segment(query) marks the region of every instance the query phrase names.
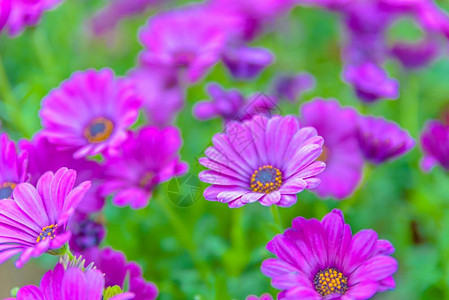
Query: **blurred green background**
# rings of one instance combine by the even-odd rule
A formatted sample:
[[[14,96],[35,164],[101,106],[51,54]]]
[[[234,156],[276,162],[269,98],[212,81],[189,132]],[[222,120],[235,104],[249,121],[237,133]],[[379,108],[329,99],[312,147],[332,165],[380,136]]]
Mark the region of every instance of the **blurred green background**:
[[[244,299],[248,294],[276,293],[268,279],[260,273],[261,261],[271,256],[264,246],[281,229],[274,221],[269,208],[255,204],[232,210],[224,204],[205,201],[201,195],[205,185],[198,182],[197,175],[201,168],[196,162],[214,134],[222,130],[221,120],[199,122],[192,117],[191,108],[195,102],[208,98],[203,88],[207,82],[215,81],[227,88],[240,88],[245,94],[268,91],[270,81],[279,72],[309,71],[317,80],[317,89],[302,96],[301,103],[316,97],[335,97],[343,104],[353,106],[365,114],[382,115],[397,122],[418,139],[420,130],[428,119],[438,118],[442,110],[449,102],[449,60],[445,58],[420,71],[406,72],[395,62],[390,62],[387,67],[390,74],[401,82],[401,97],[395,101],[383,101],[367,106],[357,100],[350,87],[343,83],[340,74],[343,65],[340,59],[341,27],[337,16],[319,9],[296,7],[288,17],[280,20],[274,31],[255,41],[254,45],[267,47],[276,54],[276,61],[256,81],[236,83],[219,63],[203,81],[188,89],[187,105],[175,124],[181,129],[184,142],[180,157],[190,165],[189,175],[159,186],[148,207],[139,211],[115,207],[108,201],[104,214],[107,232],[104,244],[126,253],[128,259],[138,262],[144,269],[146,279],[155,282],[160,290],[160,299]],[[449,188],[448,175],[440,167],[425,175],[419,168],[420,150],[418,145],[405,157],[378,167],[367,167],[362,185],[353,196],[341,202],[320,199],[308,192],[301,193],[297,204],[290,208],[280,210],[283,228],[288,227],[295,216],[320,218],[335,207],[342,209],[354,232],[364,228],[374,228],[381,238],[390,240],[396,247],[395,257],[400,263],[396,276],[397,290],[377,295],[375,299],[449,299]],[[54,11],[46,13],[37,28],[29,29],[17,38],[0,37],[1,74],[6,75],[13,90],[8,91],[4,76],[0,76],[0,114],[3,129],[14,138],[31,137],[40,127],[38,112],[41,99],[74,71],[90,68],[112,67],[121,76],[136,64],[136,57],[141,48],[137,40],[137,31],[155,11],[121,22],[115,32],[103,37],[95,37],[88,31],[87,20],[106,3],[96,0],[83,1],[66,1]],[[0,267],[0,297],[6,297],[14,286],[38,283],[45,270],[54,267],[55,257],[41,257],[22,270],[13,270],[11,261]],[[391,39],[418,39],[421,33],[410,20],[402,20],[388,33]],[[283,103],[280,108],[281,114],[298,114],[299,103]],[[183,1],[173,1],[172,6],[181,5]],[[190,195],[181,199],[179,195]]]

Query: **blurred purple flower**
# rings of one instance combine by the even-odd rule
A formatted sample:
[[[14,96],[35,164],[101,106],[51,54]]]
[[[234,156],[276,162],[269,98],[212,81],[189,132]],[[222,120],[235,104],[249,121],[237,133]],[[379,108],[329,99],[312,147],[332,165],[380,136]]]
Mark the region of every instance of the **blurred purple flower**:
[[[366,116],[360,116],[358,122],[357,131],[357,138],[361,149],[365,159],[375,164],[380,164],[388,160],[395,159],[409,151],[414,146],[415,142],[408,132],[399,127],[399,125],[380,117]]]
[[[270,51],[264,48],[257,48],[244,46],[234,47],[229,46],[225,48],[222,58],[224,64],[234,78],[241,80],[252,80],[274,61],[274,54]]]
[[[358,115],[354,109],[349,107],[341,107],[339,103],[333,99],[329,100],[315,99],[313,101],[303,104],[301,108],[301,114],[304,126],[311,126],[315,128],[320,136],[324,138],[323,154],[318,158],[326,163],[326,169],[317,177],[321,179],[321,184],[315,190],[320,197],[332,196],[338,199],[343,199],[350,195],[356,188],[361,180],[364,162],[358,144],[356,136],[356,128]]]
[[[424,154],[424,156],[421,162],[421,167],[424,171],[428,172],[437,164],[441,165],[444,168],[449,171],[449,125],[444,124],[439,121],[433,120],[426,124],[425,128],[421,134],[421,144]]]
[[[270,119],[260,115],[242,123],[238,122],[232,122],[226,127],[226,132],[213,135],[213,146],[206,149],[204,157],[199,159],[200,164],[209,169],[200,173],[199,177],[201,181],[212,184],[203,192],[206,200],[227,203],[231,208],[240,207],[257,201],[264,206],[278,205],[284,207],[292,206],[297,200],[297,194],[308,188],[316,187],[320,182],[315,176],[322,172],[325,167],[325,163],[315,160],[321,155],[323,139],[317,135],[316,130],[310,127],[300,128],[297,118],[290,116],[283,117],[275,116]]]
[[[157,8],[162,5],[164,1],[160,0],[112,0],[103,8],[95,14],[91,21],[92,28],[96,35],[100,35],[114,29],[117,25],[122,19],[130,17],[141,14],[146,10],[150,8]]]
[[[70,231],[67,231],[67,221],[74,212],[77,206],[90,186],[90,182],[83,182],[75,188],[76,172],[63,167],[54,174],[50,172],[45,173],[37,182],[37,188],[28,183],[19,183],[13,191],[14,199],[5,199],[0,201],[0,264],[17,254],[22,253],[16,263],[16,267],[20,268],[32,257],[37,257],[47,251],[61,248],[70,239]]]
[[[271,115],[271,112],[277,108],[278,100],[274,97],[270,97],[264,94],[256,94],[250,95],[246,100],[244,97],[237,89],[224,90],[221,86],[215,83],[212,83],[207,86],[207,91],[212,100],[199,101],[194,107],[193,110],[195,117],[201,120],[208,120],[217,117],[221,117],[225,123],[232,121],[241,121],[249,119],[256,115]]]
[[[116,251],[111,248],[106,248],[102,249],[96,248],[92,248],[83,253],[83,257],[87,263],[93,262],[95,266],[99,268],[104,274],[105,285],[106,287],[118,285],[123,288],[125,281],[128,275],[129,285],[129,291],[135,295],[134,300],[152,300],[157,298],[158,294],[158,290],[155,284],[148,282],[143,278],[142,269],[137,263],[127,261],[125,256],[122,252]]]
[[[17,184],[27,181],[28,168],[28,153],[25,151],[17,151],[15,143],[11,141],[6,133],[1,133],[0,136],[0,201],[7,198],[11,198],[14,190]]]
[[[201,79],[210,68],[219,61],[221,54],[227,41],[230,36],[236,29],[237,25],[236,20],[231,16],[227,16],[223,14],[213,13],[201,6],[190,6],[181,9],[160,13],[149,19],[148,24],[141,29],[139,36],[141,42],[145,49],[140,56],[140,60],[144,65],[172,68],[179,72],[183,81],[186,80],[191,83],[196,82]],[[185,71],[186,78],[181,73]]]
[[[298,217],[293,220],[292,227],[287,229],[283,234],[276,235],[267,245],[267,250],[273,253],[278,258],[271,258],[264,261],[261,268],[262,273],[272,279],[272,285],[283,292],[278,295],[278,299],[308,299],[312,300],[329,299],[355,299],[360,300],[369,299],[377,293],[395,288],[395,281],[392,275],[397,271],[398,263],[391,255],[395,250],[389,241],[378,239],[378,235],[374,230],[366,229],[352,235],[350,226],[346,224],[341,210],[335,209],[321,220]]]
[[[345,67],[344,74],[345,80],[353,86],[358,97],[362,100],[369,103],[379,100],[381,98],[397,99],[399,96],[399,84],[397,80],[388,78],[388,74],[384,70],[373,63],[367,62],[360,65],[349,65]]]
[[[440,46],[438,42],[432,39],[426,39],[417,43],[410,43],[400,42],[396,43],[392,46],[390,50],[390,54],[398,60],[406,68],[411,69],[423,67],[427,66],[427,65],[438,57],[440,50]]]
[[[97,212],[103,208],[105,200],[98,192],[98,188],[101,182],[102,172],[101,166],[97,162],[83,158],[77,159],[73,158],[74,150],[68,149],[60,150],[55,144],[51,144],[41,133],[37,133],[31,141],[25,140],[20,140],[19,145],[20,149],[28,152],[29,156],[29,161],[28,172],[30,176],[30,180],[31,184],[35,185],[40,177],[47,171],[55,172],[62,167],[66,167],[77,171],[75,186],[85,181],[91,181],[91,187],[87,192],[78,206],[76,211],[87,213]]]
[[[273,298],[270,294],[266,293],[264,295],[263,293],[260,297],[253,295],[249,295],[247,298],[246,296],[246,300],[273,300]]]
[[[311,74],[307,73],[299,73],[295,74],[283,74],[276,77],[273,83],[273,94],[279,99],[285,99],[291,102],[297,101],[301,94],[310,90],[314,89],[315,85],[315,79]]]
[[[0,0],[0,34],[5,29],[11,37],[17,36],[24,31],[26,27],[36,26],[39,22],[43,13],[56,7],[63,0]]]
[[[53,270],[48,271],[43,277],[39,286],[30,285],[20,288],[17,294],[17,298],[9,298],[5,300],[17,299],[18,300],[59,300],[63,299],[78,300],[102,300],[105,280],[102,271],[94,268],[89,268],[85,270],[74,266],[68,266],[66,269],[62,264],[58,263]],[[135,299],[132,293],[122,293],[107,299],[110,300],[122,300]]]
[[[91,248],[96,247],[101,243],[105,236],[105,230],[104,225],[100,223],[95,221],[90,217],[86,214],[76,213],[70,220],[69,224],[72,234],[71,238],[69,242],[70,250],[75,253],[80,254],[84,251]]]
[[[137,119],[139,109],[141,105],[141,100],[138,96],[135,88],[130,81],[123,79],[116,79],[111,69],[103,69],[99,71],[91,70],[74,72],[71,77],[62,83],[59,88],[53,90],[44,98],[40,114],[43,129],[42,133],[47,136],[50,142],[55,144],[62,148],[70,148],[75,150],[73,157],[78,158],[99,154],[105,151],[113,152],[126,138],[126,129],[132,125]]]
[[[145,127],[136,132],[129,132],[127,140],[123,143],[120,153],[116,156],[106,157],[105,174],[105,180],[100,189],[103,195],[109,195],[114,194],[112,201],[115,205],[120,206],[130,205],[134,209],[139,209],[147,206],[154,190],[158,184],[168,181],[173,177],[182,175],[188,170],[188,165],[180,160],[178,151],[181,147],[182,141],[180,133],[176,127],[167,127],[163,129],[159,129],[155,127]]]
[[[229,15],[237,16],[241,22],[239,27],[240,31],[239,36],[239,40],[251,41],[261,34],[268,28],[272,28],[275,20],[287,14],[296,4],[296,0],[208,0],[212,11],[217,11]]]
[[[148,117],[148,124],[162,128],[173,123],[178,112],[181,111],[184,106],[185,93],[180,86],[175,72],[171,69],[152,67],[146,67],[144,66],[131,70],[128,76],[135,84],[138,91],[144,102],[143,106]]]

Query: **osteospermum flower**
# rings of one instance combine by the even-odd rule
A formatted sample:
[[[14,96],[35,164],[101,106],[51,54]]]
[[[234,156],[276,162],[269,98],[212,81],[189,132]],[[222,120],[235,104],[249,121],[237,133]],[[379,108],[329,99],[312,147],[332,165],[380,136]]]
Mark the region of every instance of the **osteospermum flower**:
[[[421,164],[422,169],[426,171],[430,171],[434,166],[438,164],[447,170],[449,170],[449,125],[444,124],[439,121],[433,120],[426,124],[425,128],[421,134],[421,144],[424,154]]]
[[[2,0],[0,3],[0,34],[5,29],[10,36],[18,36],[27,26],[36,26],[39,22],[43,13],[48,10],[50,10],[57,6],[62,0],[36,0],[32,1],[26,0]]]
[[[91,181],[92,185],[77,208],[77,212],[90,213],[98,212],[104,205],[105,199],[99,194],[98,189],[101,181],[102,171],[101,167],[97,162],[83,158],[75,159],[73,156],[75,151],[72,149],[58,149],[57,145],[50,143],[48,138],[39,133],[32,137],[32,141],[24,140],[19,141],[19,148],[27,152],[29,157],[28,172],[30,176],[30,183],[35,185],[40,177],[47,171],[55,172],[62,167],[66,167],[75,170],[77,174],[75,184],[75,186],[85,181]]]
[[[264,261],[261,268],[262,273],[272,279],[272,285],[283,292],[278,295],[278,299],[308,299],[312,300],[329,299],[355,299],[360,300],[372,298],[376,293],[395,288],[395,282],[392,276],[397,271],[397,261],[390,256],[394,251],[392,244],[385,240],[379,240],[376,232],[368,229],[362,230],[353,235],[349,225],[345,223],[342,212],[335,209],[320,221],[316,219],[305,219],[299,216],[293,220],[292,227],[287,229],[283,234],[276,235],[267,245],[267,249],[278,258],[271,258]]]
[[[37,257],[47,251],[59,249],[70,239],[70,232],[66,227],[69,218],[74,212],[77,206],[90,186],[90,182],[84,182],[74,188],[74,183],[76,179],[76,171],[61,167],[54,175],[51,171],[46,173],[37,181],[37,188],[28,183],[19,183],[13,191],[14,200],[6,199],[0,201],[0,264],[17,254],[21,254],[15,265],[20,268],[32,257]]]
[[[70,219],[69,226],[72,234],[69,242],[70,250],[74,253],[80,254],[84,251],[98,246],[103,240],[105,236],[105,228],[103,224],[94,220],[90,216],[83,214],[77,213]]]
[[[48,137],[50,142],[62,147],[75,149],[74,158],[79,158],[100,153],[106,150],[113,151],[126,139],[126,129],[136,121],[141,102],[134,87],[129,80],[115,78],[113,71],[109,69],[103,69],[99,71],[93,70],[81,71],[76,72],[56,89],[52,91],[44,98],[40,114],[42,121],[44,135]]]
[[[122,293],[121,290],[114,292],[104,290],[104,286],[105,280],[102,271],[95,268],[90,267],[83,270],[76,266],[68,266],[65,268],[62,263],[58,263],[53,270],[49,270],[43,277],[39,286],[30,285],[20,288],[15,298],[10,298],[5,300],[10,300],[14,299],[21,300],[59,300],[63,299],[80,300],[100,300],[104,299],[111,300],[123,300],[134,299],[133,293]]]
[[[361,149],[365,159],[375,164],[379,164],[391,159],[393,159],[405,154],[414,146],[415,142],[408,132],[399,127],[399,125],[380,117],[366,116],[361,116],[358,121],[357,132],[357,138]]]
[[[274,61],[274,54],[268,50],[264,48],[256,48],[244,46],[237,47],[227,47],[223,54],[222,59],[224,64],[227,68],[232,76],[237,79],[242,80],[252,80]]]
[[[12,197],[13,191],[17,184],[27,181],[27,173],[28,155],[26,151],[21,151],[17,152],[16,146],[14,142],[10,140],[6,133],[2,133],[0,136],[0,200]]]
[[[158,184],[169,180],[175,176],[179,176],[185,173],[188,167],[186,163],[180,161],[178,152],[181,146],[182,142],[179,131],[174,127],[168,127],[164,129],[159,129],[155,127],[145,127],[136,132],[130,132],[126,141],[122,146],[121,151],[117,156],[107,157],[105,168],[105,181],[101,188],[103,194],[108,195],[113,194],[112,200],[115,205],[122,206],[129,205],[135,209],[142,208],[146,206],[154,190]]]
[[[355,132],[358,118],[357,112],[353,109],[348,107],[341,107],[336,100],[330,100],[316,99],[302,105],[301,110],[302,119],[305,126],[311,126],[315,128],[320,136],[324,138],[323,154],[319,158],[326,163],[326,170],[318,176],[321,180],[321,184],[314,190],[322,197],[331,196],[342,199],[348,196],[355,190],[361,179],[363,168],[363,158],[361,154]]]
[[[232,17],[229,17],[222,14],[212,13],[203,7],[193,6],[158,14],[154,17],[149,19],[148,23],[141,31],[139,37],[141,42],[145,48],[140,57],[141,61],[147,65],[151,65],[167,67],[171,67],[175,69],[179,72],[185,70],[189,82],[197,82],[220,58],[221,52],[230,34],[234,31],[236,24]]]
[[[213,185],[204,190],[204,196],[207,200],[227,203],[231,208],[240,207],[249,203],[258,202],[265,206],[276,205],[286,207],[292,206],[297,200],[296,194],[307,188],[316,187],[320,181],[315,177],[324,170],[325,164],[316,160],[322,152],[323,139],[317,135],[316,130],[310,127],[301,128],[297,119],[292,116],[276,116],[270,119],[260,115],[242,123],[233,122],[228,125],[225,133],[216,134],[213,138],[213,146],[205,150],[206,157],[200,158],[199,163],[211,170],[202,171],[199,175],[200,180]]]
[[[277,108],[278,100],[276,97],[271,97],[265,94],[261,94],[255,93],[246,98],[236,89],[224,90],[219,84],[212,83],[207,86],[207,91],[212,100],[200,101],[196,103],[193,109],[193,113],[195,117],[201,120],[207,120],[217,117],[221,117],[226,123],[232,121],[241,121],[249,119],[256,115],[271,115],[273,111]]]
[[[354,88],[357,95],[360,99],[366,102],[373,102],[383,98],[396,99],[399,95],[399,85],[397,80],[389,78],[385,70],[370,62],[367,62],[356,66],[354,65],[350,65],[345,68],[344,77]]]
[[[102,249],[96,248],[92,248],[83,253],[83,259],[84,257],[87,263],[92,263],[104,273],[105,287],[119,286],[119,287],[123,288],[127,279],[129,282],[129,291],[135,295],[133,299],[136,300],[152,300],[157,298],[158,294],[158,290],[155,284],[144,279],[142,269],[136,262],[128,262],[125,256],[122,252],[113,250],[112,248],[106,248]]]

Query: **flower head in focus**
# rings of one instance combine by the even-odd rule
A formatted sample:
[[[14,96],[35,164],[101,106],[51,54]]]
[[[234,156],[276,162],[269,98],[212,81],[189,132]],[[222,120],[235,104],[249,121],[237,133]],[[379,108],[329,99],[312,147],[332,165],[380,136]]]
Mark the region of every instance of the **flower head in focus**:
[[[4,262],[16,254],[22,253],[16,263],[17,268],[22,267],[30,258],[39,256],[45,252],[58,249],[68,242],[71,234],[67,229],[67,222],[84,196],[90,186],[90,182],[84,182],[75,187],[76,171],[61,167],[56,173],[46,172],[38,181],[36,187],[28,183],[21,183],[16,186],[13,193],[14,199],[5,199],[0,201],[0,263]]]
[[[204,191],[205,200],[227,203],[231,208],[240,207],[250,203],[257,202],[265,206],[277,205],[284,207],[292,206],[297,200],[297,194],[308,188],[316,187],[321,181],[315,177],[324,170],[326,164],[316,159],[321,155],[323,141],[314,128],[308,127],[301,128],[297,119],[292,116],[275,116],[270,119],[259,115],[242,123],[238,122],[232,122],[227,125],[226,132],[214,135],[212,140],[213,146],[206,149],[205,153],[206,157],[200,158],[199,163],[210,170],[200,172],[199,177],[203,182],[213,184]]]
[[[292,227],[287,229],[283,234],[276,235],[267,245],[267,249],[277,257],[268,259],[263,262],[261,269],[262,273],[272,279],[272,285],[283,292],[278,295],[278,299],[309,299],[313,300],[330,299],[355,299],[360,300],[369,299],[377,293],[395,288],[395,282],[392,275],[397,271],[397,261],[390,256],[394,251],[392,244],[385,240],[379,240],[376,231],[367,229],[362,230],[353,235],[350,226],[345,223],[342,211],[334,209],[321,220],[298,217],[293,220]]]

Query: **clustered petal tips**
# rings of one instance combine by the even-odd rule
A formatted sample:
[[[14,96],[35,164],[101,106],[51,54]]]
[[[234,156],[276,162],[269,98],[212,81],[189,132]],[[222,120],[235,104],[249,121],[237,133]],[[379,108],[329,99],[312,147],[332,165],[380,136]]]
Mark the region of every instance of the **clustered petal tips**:
[[[421,135],[421,144],[424,154],[421,164],[422,169],[426,171],[430,171],[434,166],[438,164],[444,168],[444,169],[449,170],[449,125],[443,123],[439,121],[433,120],[427,123]]]
[[[75,187],[76,172],[63,167],[55,173],[47,172],[37,181],[37,188],[27,183],[21,183],[16,186],[13,193],[14,200],[6,199],[0,201],[0,264],[17,254],[21,254],[16,263],[16,267],[21,267],[32,257],[37,257],[47,251],[59,249],[69,241],[70,233],[66,227],[68,219],[74,212],[77,206],[90,186],[90,182],[84,182]]]
[[[371,230],[364,230],[352,235],[349,225],[345,223],[341,210],[333,210],[320,221],[315,219],[305,219],[299,216],[293,220],[292,227],[287,229],[284,233],[276,236],[267,244],[267,249],[278,258],[271,258],[264,261],[261,268],[262,273],[271,278],[273,287],[283,291],[278,295],[278,299],[331,299],[370,299],[376,293],[395,288],[395,282],[392,276],[397,271],[397,261],[390,256],[394,251],[393,246],[387,240],[379,240],[375,231]]]
[[[321,182],[315,177],[325,169],[325,163],[316,160],[322,152],[323,139],[317,135],[316,130],[310,127],[301,128],[297,119],[292,116],[267,118],[262,116],[256,116],[252,119],[242,123],[234,122],[229,124],[225,133],[217,134],[213,137],[213,146],[205,151],[206,156],[199,160],[200,164],[211,170],[200,172],[199,176],[202,181],[213,184],[204,191],[204,195],[207,200],[228,203],[229,207],[238,207],[257,201],[265,206],[277,205],[287,207],[297,202],[296,194],[308,188],[314,188]]]

